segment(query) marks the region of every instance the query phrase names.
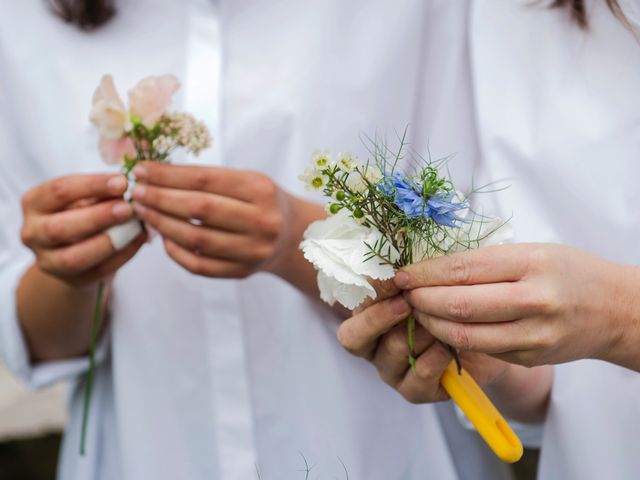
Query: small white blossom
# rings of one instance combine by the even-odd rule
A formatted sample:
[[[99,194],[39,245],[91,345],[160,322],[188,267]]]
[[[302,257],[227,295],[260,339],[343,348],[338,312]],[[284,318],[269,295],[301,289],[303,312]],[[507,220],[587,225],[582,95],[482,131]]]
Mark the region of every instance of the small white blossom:
[[[312,167],[308,167],[302,175],[299,175],[299,179],[304,182],[307,190],[314,191],[321,191],[327,184],[329,180],[328,176],[317,170]]]
[[[331,152],[328,150],[322,151],[316,150],[312,155],[312,163],[313,167],[317,170],[324,170],[332,165],[332,161]]]
[[[353,157],[349,152],[340,152],[338,155],[337,165],[339,169],[347,173],[349,173],[353,171],[357,165],[356,161]]]

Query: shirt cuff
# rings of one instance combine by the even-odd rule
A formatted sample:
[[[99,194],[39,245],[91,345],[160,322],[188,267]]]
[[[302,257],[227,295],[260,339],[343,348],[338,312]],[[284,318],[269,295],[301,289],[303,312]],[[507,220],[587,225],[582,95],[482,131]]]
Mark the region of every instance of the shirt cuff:
[[[88,356],[70,359],[50,361],[33,364],[30,360],[30,355],[22,331],[17,314],[16,295],[17,286],[20,280],[33,261],[30,257],[26,256],[3,267],[0,277],[0,357],[5,363],[8,369],[28,388],[32,390],[40,389],[63,380],[67,380],[77,376],[87,371],[89,365]],[[110,333],[105,331],[96,348],[96,362],[102,362],[107,357]]]

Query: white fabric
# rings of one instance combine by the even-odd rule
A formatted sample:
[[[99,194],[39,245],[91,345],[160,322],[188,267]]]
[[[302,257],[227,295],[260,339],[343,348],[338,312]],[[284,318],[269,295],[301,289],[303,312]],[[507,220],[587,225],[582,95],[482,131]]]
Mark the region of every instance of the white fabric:
[[[138,219],[133,218],[126,222],[109,228],[106,232],[115,250],[118,251],[123,249],[143,231],[141,223]]]
[[[118,13],[108,25],[92,33],[82,32],[52,16],[44,2],[0,1],[0,122],[0,155],[3,216],[0,273],[0,353],[18,374],[37,385],[80,372],[78,365],[30,366],[15,314],[15,284],[32,257],[18,242],[20,194],[30,187],[56,175],[104,170],[96,149],[97,137],[87,118],[92,93],[102,74],[112,73],[121,92],[148,74],[173,73],[184,83],[174,105],[204,119],[213,131],[215,147],[201,156],[198,163],[253,169],[268,173],[291,192],[306,195],[298,178],[313,148],[350,149],[366,159],[366,151],[358,142],[359,133],[390,132],[412,121],[415,147],[422,150],[428,141],[433,155],[460,154],[452,168],[469,178],[465,160],[473,158],[475,146],[469,124],[472,119],[465,34],[468,4],[443,1],[294,1],[271,2],[135,0],[117,2]],[[60,479],[237,479],[264,478],[294,478],[303,464],[299,451],[315,466],[312,476],[343,478],[342,459],[351,478],[373,480],[458,478],[433,406],[412,407],[379,381],[372,367],[344,352],[334,338],[339,319],[327,308],[271,276],[260,274],[241,281],[217,280],[193,276],[170,260],[157,240],[146,246],[116,276],[113,288],[110,350],[100,363],[96,378],[86,457],[78,456],[82,383],[77,384],[71,399],[71,417],[61,454]],[[483,445],[477,440],[454,452],[469,469],[493,479],[490,459],[474,466],[468,449]]]
[[[476,103],[485,174],[493,179],[508,178],[512,187],[498,195],[500,215],[513,215],[515,241],[559,242],[585,249],[612,261],[640,265],[640,189],[637,184],[640,173],[640,45],[608,9],[604,1],[587,1],[591,28],[585,31],[578,28],[565,11],[545,8],[530,2],[476,0],[472,11],[471,42]],[[637,437],[640,420],[640,374],[600,362],[586,361],[557,366],[549,416],[545,425],[539,474],[540,479],[634,479],[640,477],[640,444]]]

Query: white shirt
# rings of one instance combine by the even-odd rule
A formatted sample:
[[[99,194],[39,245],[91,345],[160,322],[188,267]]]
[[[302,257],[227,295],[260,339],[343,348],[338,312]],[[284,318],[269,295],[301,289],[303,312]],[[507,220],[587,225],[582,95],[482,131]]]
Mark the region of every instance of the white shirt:
[[[58,175],[106,170],[97,156],[96,135],[87,119],[92,92],[104,72],[113,74],[121,93],[149,74],[174,73],[184,85],[174,105],[203,119],[213,131],[215,146],[197,162],[263,171],[291,192],[304,196],[298,177],[314,147],[351,150],[366,158],[359,133],[391,132],[412,122],[416,148],[424,149],[428,139],[435,156],[457,152],[462,160],[476,155],[471,122],[465,35],[467,4],[438,1],[286,1],[274,2],[133,0],[117,2],[118,14],[108,25],[86,34],[52,16],[43,2],[2,2],[0,6],[0,216],[0,354],[16,374],[35,387],[85,372],[86,359],[30,366],[15,312],[15,286],[33,256],[19,243],[19,197],[30,187]],[[290,478],[299,476],[304,454],[320,478],[344,478],[342,461],[354,480],[452,479],[458,476],[433,406],[412,407],[379,380],[372,367],[342,351],[334,336],[339,321],[329,309],[272,276],[260,273],[242,281],[218,280],[193,276],[171,261],[158,240],[144,247],[115,277],[110,334],[103,339],[92,407],[86,458],[79,457],[81,383],[71,391],[71,420],[63,443],[60,479],[251,479]],[[457,453],[475,478],[498,478],[476,438]]]
[[[640,264],[640,99],[640,44],[609,11],[605,2],[587,1],[590,30],[580,30],[566,12],[529,2],[475,0],[472,13],[471,46],[478,123],[484,174],[494,180],[508,177],[511,187],[498,195],[500,211],[507,216],[511,215],[517,241],[554,242],[577,246],[617,263]],[[541,479],[593,480],[605,479],[636,479],[640,477],[640,374],[600,361],[582,361],[557,366],[549,414],[545,425],[539,473]],[[640,1],[628,0],[621,3],[632,22],[639,26]]]

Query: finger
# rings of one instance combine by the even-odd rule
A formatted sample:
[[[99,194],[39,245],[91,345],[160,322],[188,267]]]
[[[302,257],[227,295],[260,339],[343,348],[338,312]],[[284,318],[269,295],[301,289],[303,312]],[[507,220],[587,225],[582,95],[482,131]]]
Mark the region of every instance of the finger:
[[[187,270],[197,275],[219,278],[243,278],[249,275],[252,271],[246,264],[234,262],[226,260],[214,259],[201,256],[195,254],[169,239],[165,237],[164,242],[165,249],[168,255],[177,263]]]
[[[382,337],[374,354],[373,363],[377,368],[381,378],[388,384],[394,386],[398,384],[405,375],[409,367],[409,350],[408,341],[407,322],[405,321],[395,326],[387,333]],[[415,354],[418,356],[428,349],[435,341],[435,337],[419,325],[415,332]]]
[[[252,180],[254,173],[235,169],[186,165],[176,165],[154,162],[142,162],[135,167],[133,172],[137,180],[143,183],[163,187],[192,191],[201,191],[238,199],[248,201],[256,196],[252,189]]]
[[[371,305],[386,299],[397,295],[400,291],[395,285],[392,279],[387,280],[376,280],[371,282],[372,287],[376,290],[376,297],[374,298],[368,297],[357,307],[353,310],[353,314],[359,313]]]
[[[439,382],[442,375],[452,359],[451,354],[443,345],[438,342],[434,342],[429,348],[416,359],[415,370],[409,369],[401,382],[396,388],[403,396],[407,400],[412,403],[427,403],[443,401],[449,397]]]
[[[112,200],[81,208],[77,208],[39,217],[35,222],[33,235],[40,246],[49,247],[72,244],[103,231],[110,227],[128,220],[133,216],[133,210],[130,204],[122,200]]]
[[[259,225],[263,217],[256,206],[235,199],[205,192],[199,192],[157,187],[151,185],[137,184],[133,190],[133,197],[135,201],[145,206],[153,208],[175,217],[186,219],[196,219],[207,225],[212,227],[236,232],[259,231]]]
[[[368,359],[372,359],[379,338],[399,322],[405,319],[410,313],[409,306],[402,296],[397,296],[390,299],[384,300],[374,304],[343,322],[338,329],[337,336],[342,346],[352,354]]]
[[[502,245],[448,255],[427,260],[404,267],[396,274],[395,283],[400,289],[411,289],[430,286],[465,285],[514,281],[521,279],[527,271],[527,245]]]
[[[71,283],[82,284],[87,284],[112,275],[131,259],[145,243],[147,239],[147,235],[143,232],[123,250],[118,251],[106,260],[88,272],[73,280]]]
[[[94,267],[105,260],[115,252],[110,239],[106,234],[102,233],[81,241],[73,245],[49,250],[47,249],[38,251],[41,268],[46,271],[55,275],[62,276],[75,276],[85,272]]]
[[[184,220],[180,220],[161,213],[150,208],[143,207],[138,204],[134,204],[134,208],[139,217],[153,227],[165,238],[169,239],[190,251],[202,256],[219,259],[253,263],[257,264],[271,257],[273,253],[273,248],[270,243],[261,244],[257,239],[242,235],[212,229],[202,226],[194,225]]]
[[[79,200],[91,197],[96,198],[108,198],[121,197],[127,189],[127,178],[121,174],[93,174],[91,175],[74,175],[57,178],[44,183],[30,191],[23,198],[23,205],[28,209],[32,209],[43,212],[56,212]]]
[[[518,320],[501,323],[486,323],[480,324],[460,323],[426,315],[413,311],[417,321],[432,334],[441,341],[461,351],[471,351],[494,354],[515,350],[526,350],[536,348],[545,348],[547,344],[547,329],[543,322],[539,322],[534,319]]]
[[[510,321],[540,313],[543,305],[534,298],[528,288],[521,282],[510,282],[509,283],[483,284],[464,286],[429,287],[406,291],[404,295],[413,308],[427,315],[465,323],[494,322],[503,322]]]

